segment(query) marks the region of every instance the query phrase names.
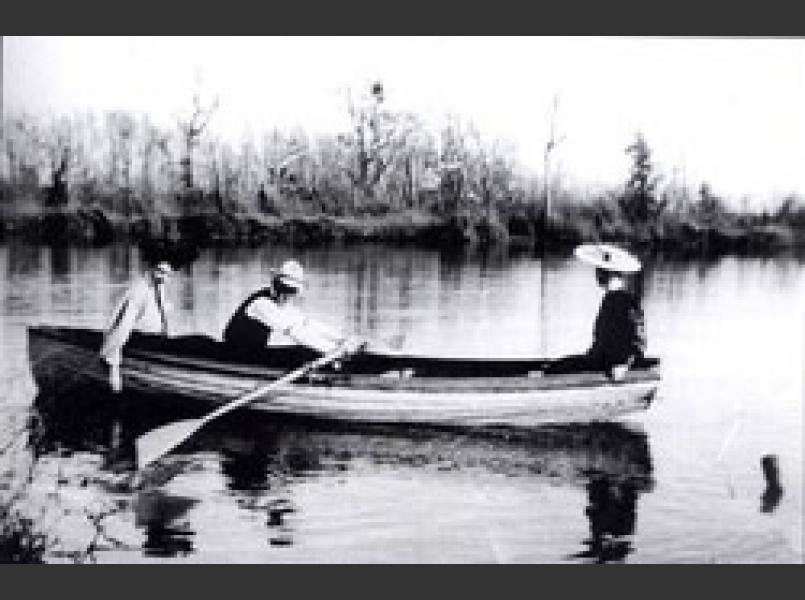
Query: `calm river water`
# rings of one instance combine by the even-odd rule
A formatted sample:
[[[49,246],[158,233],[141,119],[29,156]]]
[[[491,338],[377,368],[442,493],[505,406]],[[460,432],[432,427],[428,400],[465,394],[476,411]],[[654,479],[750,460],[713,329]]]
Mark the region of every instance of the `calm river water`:
[[[756,259],[726,258],[709,262],[657,262],[647,266],[643,284],[650,353],[663,359],[661,395],[649,411],[620,423],[505,431],[448,431],[435,429],[344,426],[234,417],[202,434],[186,452],[167,461],[162,481],[134,492],[125,483],[132,461],[115,441],[128,434],[118,420],[70,406],[43,416],[27,360],[25,325],[40,322],[101,327],[127,281],[141,270],[137,252],[129,248],[59,249],[12,244],[0,248],[0,500],[16,493],[15,508],[47,535],[46,561],[149,562],[802,562],[803,310],[805,263],[795,258]],[[365,247],[296,252],[310,274],[305,310],[349,331],[382,339],[402,334],[410,352],[470,356],[552,356],[585,349],[601,296],[591,270],[568,257],[509,256],[459,257],[419,250]],[[188,272],[177,274],[171,287],[175,330],[219,335],[230,312],[245,295],[267,281],[269,269],[292,255],[288,248],[206,251]],[[777,465],[782,492],[769,485],[760,464],[765,456]]]

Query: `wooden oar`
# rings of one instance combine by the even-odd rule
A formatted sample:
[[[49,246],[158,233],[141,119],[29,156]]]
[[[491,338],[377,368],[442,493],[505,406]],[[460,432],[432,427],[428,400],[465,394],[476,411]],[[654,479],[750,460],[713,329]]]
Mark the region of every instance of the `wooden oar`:
[[[181,444],[207,423],[223,415],[247,404],[269,393],[275,389],[292,382],[313,370],[324,366],[336,360],[345,354],[346,350],[345,345],[340,345],[333,351],[318,359],[305,364],[271,383],[260,387],[220,407],[202,418],[183,420],[160,427],[144,434],[136,440],[137,460],[138,468],[141,469],[163,456]]]

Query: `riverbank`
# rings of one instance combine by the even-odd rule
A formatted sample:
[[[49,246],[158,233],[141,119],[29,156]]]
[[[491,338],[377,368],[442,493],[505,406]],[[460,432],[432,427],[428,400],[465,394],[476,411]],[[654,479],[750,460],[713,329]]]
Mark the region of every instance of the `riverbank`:
[[[202,247],[235,245],[260,245],[266,243],[285,243],[302,246],[342,243],[382,242],[428,246],[461,246],[474,244],[484,237],[483,243],[499,243],[505,241],[505,232],[499,232],[493,241],[484,223],[474,224],[467,219],[437,217],[418,213],[406,213],[359,217],[301,216],[280,217],[269,215],[222,213],[202,213],[191,215],[144,215],[128,218],[109,216],[99,209],[79,210],[22,215],[0,220],[0,235],[37,243],[56,243],[104,245],[113,241],[166,238],[194,243]]]
[[[258,246],[269,243],[301,247],[340,244],[383,243],[434,248],[496,247],[527,248],[567,248],[583,242],[608,241],[648,250],[687,254],[745,253],[754,254],[769,254],[792,249],[805,249],[805,228],[789,223],[753,221],[704,225],[688,220],[667,220],[654,227],[634,227],[565,216],[546,224],[541,218],[520,214],[487,218],[464,214],[438,216],[414,211],[360,216],[298,215],[283,217],[272,215],[240,213],[200,213],[192,215],[139,215],[131,217],[111,216],[99,209],[77,209],[0,218],[0,239],[21,239],[29,242],[55,244],[105,245],[115,241],[139,241],[164,238],[192,243],[200,247],[233,246]]]

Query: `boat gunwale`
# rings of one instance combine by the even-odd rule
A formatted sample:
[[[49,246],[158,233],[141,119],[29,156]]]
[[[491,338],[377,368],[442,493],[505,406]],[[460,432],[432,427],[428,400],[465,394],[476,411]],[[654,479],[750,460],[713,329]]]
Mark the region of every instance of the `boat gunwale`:
[[[549,375],[518,374],[514,375],[467,376],[431,375],[405,377],[401,369],[391,369],[384,374],[373,374],[338,372],[319,373],[291,385],[288,390],[301,387],[359,389],[389,392],[411,392],[436,393],[440,391],[447,393],[528,392],[611,386],[621,386],[659,382],[661,378],[656,366],[629,371],[622,381],[613,381],[601,373],[580,373]],[[285,367],[261,366],[194,356],[175,355],[133,347],[125,351],[133,361],[123,370],[136,370],[134,366],[156,363],[171,369],[256,380],[255,385],[285,373]],[[41,327],[30,327],[36,334],[66,345],[88,350],[86,345],[61,334],[65,330],[70,331],[95,332],[86,328]],[[172,377],[187,380],[192,376],[180,376],[174,373]],[[479,363],[483,363],[485,359],[478,359]]]
[[[254,402],[250,409],[278,414],[314,416],[337,420],[399,423],[445,423],[458,426],[504,426],[527,427],[545,423],[609,420],[648,408],[656,394],[658,374],[647,377],[645,371],[640,378],[612,383],[602,374],[582,374],[587,380],[583,381],[575,374],[575,385],[557,381],[560,376],[540,377],[506,377],[506,381],[528,382],[533,386],[517,389],[467,387],[467,381],[475,384],[483,382],[483,378],[466,378],[464,389],[447,389],[446,383],[455,382],[456,378],[385,379],[377,376],[366,376],[376,386],[319,382],[286,385],[277,390],[270,400]],[[227,402],[248,388],[234,389],[231,384],[239,378],[244,385],[250,378],[235,375],[215,381],[215,373],[205,380],[193,379],[193,369],[155,364],[146,359],[130,357],[122,366],[126,387],[136,394],[182,397],[215,405]],[[68,337],[32,331],[31,359],[50,344],[58,344],[61,348],[55,353],[56,369],[83,373],[95,385],[103,385],[104,375],[97,353],[88,344],[78,344]],[[266,378],[258,376],[251,390],[267,383]]]

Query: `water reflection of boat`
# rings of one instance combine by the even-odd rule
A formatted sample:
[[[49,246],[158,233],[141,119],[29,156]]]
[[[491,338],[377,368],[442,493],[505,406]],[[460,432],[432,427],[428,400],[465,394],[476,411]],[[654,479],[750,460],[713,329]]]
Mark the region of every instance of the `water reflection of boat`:
[[[224,466],[234,490],[259,489],[270,471],[296,475],[315,473],[340,472],[361,461],[393,467],[433,468],[441,471],[478,469],[514,476],[543,477],[584,486],[595,475],[632,480],[641,492],[652,486],[652,467],[646,435],[635,426],[614,422],[545,425],[531,428],[492,427],[464,428],[418,425],[351,423],[285,415],[281,417],[247,413],[234,413],[211,424],[179,449],[184,455],[213,450],[232,464]],[[134,467],[135,439],[144,432],[173,419],[176,415],[156,414],[136,397],[125,397],[122,402],[110,403],[106,397],[89,394],[86,388],[77,387],[59,396],[43,393],[35,401],[38,427],[35,439],[39,454],[56,451],[96,452],[106,456],[105,464],[120,470]]]
[[[152,490],[138,495],[134,502],[135,525],[144,531],[143,553],[148,556],[167,557],[190,554],[194,551],[193,540],[194,532],[187,521],[183,519],[189,510],[199,503],[198,499],[168,494],[160,490]]]
[[[470,429],[438,427],[347,423],[285,416],[281,419],[238,412],[210,425],[178,453],[184,461],[213,459],[238,510],[262,515],[263,533],[272,547],[293,544],[293,520],[289,526],[286,516],[298,510],[293,498],[294,483],[314,477],[343,476],[364,469],[429,471],[438,474],[472,475],[477,472],[540,480],[552,485],[568,486],[585,490],[589,498],[585,514],[590,524],[590,539],[583,540],[584,550],[569,557],[599,562],[623,559],[632,549],[638,496],[653,489],[652,465],[647,436],[639,428],[618,423],[566,424],[526,428],[491,427]],[[36,400],[37,444],[40,453],[57,452],[64,456],[90,451],[102,454],[104,468],[126,471],[134,468],[134,438],[165,419],[132,399],[115,405],[78,389],[67,397],[54,398],[42,393]],[[165,558],[195,552],[192,518],[185,514],[203,499],[169,492],[157,489],[131,497],[136,525],[144,532],[143,554]]]
[[[619,382],[613,382],[600,373],[542,375],[549,361],[536,359],[469,359],[367,354],[354,357],[338,371],[321,372],[305,380],[274,390],[270,398],[252,402],[248,408],[276,414],[291,414],[350,421],[432,424],[463,426],[501,425],[527,427],[546,423],[583,422],[610,419],[647,408],[654,397],[659,379],[657,359],[648,359]],[[159,401],[159,409],[181,402],[206,405],[226,403],[315,357],[311,351],[294,347],[267,349],[263,354],[244,360],[232,356],[221,343],[199,335],[168,339],[157,336],[137,335],[126,347],[122,369],[125,389]],[[61,389],[77,378],[94,382],[103,390],[107,380],[96,355],[102,336],[97,330],[32,327],[28,329],[30,363],[40,389]]]
[[[588,502],[585,513],[589,521],[590,537],[582,542],[585,547],[583,551],[573,554],[570,558],[585,559],[595,563],[622,562],[628,554],[633,551],[632,537],[635,532],[638,494],[641,490],[636,481],[630,478],[622,478],[612,477],[605,474],[594,474],[586,485]]]

